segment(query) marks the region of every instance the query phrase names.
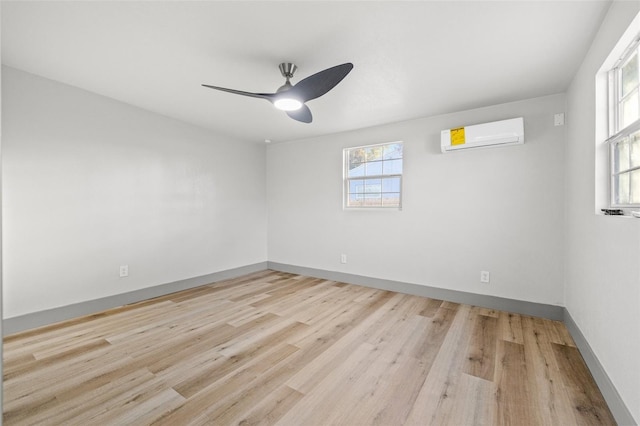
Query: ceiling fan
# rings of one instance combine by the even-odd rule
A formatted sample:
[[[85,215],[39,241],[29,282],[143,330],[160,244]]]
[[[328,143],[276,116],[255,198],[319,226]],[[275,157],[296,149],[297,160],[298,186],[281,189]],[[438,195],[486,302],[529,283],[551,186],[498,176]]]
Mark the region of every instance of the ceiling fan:
[[[312,75],[304,79],[293,85],[289,82],[298,67],[292,63],[281,63],[279,67],[281,74],[286,80],[284,84],[274,93],[255,93],[236,90],[204,84],[202,86],[213,89],[246,96],[265,99],[274,104],[275,107],[286,112],[289,117],[301,122],[308,123],[312,123],[312,115],[310,110],[305,104],[305,102],[315,99],[325,94],[336,86],[353,68],[353,63],[346,63],[329,68]]]

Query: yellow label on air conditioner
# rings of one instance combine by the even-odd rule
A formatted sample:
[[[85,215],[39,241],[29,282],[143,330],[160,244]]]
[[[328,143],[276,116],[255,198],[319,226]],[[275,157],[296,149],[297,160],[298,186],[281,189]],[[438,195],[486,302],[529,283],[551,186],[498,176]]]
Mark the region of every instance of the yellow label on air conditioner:
[[[452,129],[450,130],[451,140],[451,145],[453,146],[457,145],[461,145],[465,143],[465,129],[466,128],[462,127],[460,128]]]

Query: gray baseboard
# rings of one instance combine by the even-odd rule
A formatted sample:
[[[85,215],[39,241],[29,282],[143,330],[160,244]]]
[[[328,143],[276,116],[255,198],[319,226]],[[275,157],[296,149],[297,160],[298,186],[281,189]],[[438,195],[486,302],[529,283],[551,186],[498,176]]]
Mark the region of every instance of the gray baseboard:
[[[134,291],[64,306],[5,319],[2,321],[3,335],[8,335],[19,332],[90,314],[117,307],[146,300],[176,292],[260,271],[267,269],[267,261],[254,264],[217,272],[210,274],[146,288]]]
[[[637,425],[636,421],[620,396],[617,390],[586,339],[568,311],[565,308],[563,320],[593,377],[608,405],[616,421],[620,426]]]
[[[564,307],[558,306],[517,300],[494,296],[471,293],[428,286],[345,273],[297,266],[272,262],[268,262],[269,269],[348,283],[408,294],[460,303],[521,314],[545,318],[553,320],[562,321],[564,317]]]

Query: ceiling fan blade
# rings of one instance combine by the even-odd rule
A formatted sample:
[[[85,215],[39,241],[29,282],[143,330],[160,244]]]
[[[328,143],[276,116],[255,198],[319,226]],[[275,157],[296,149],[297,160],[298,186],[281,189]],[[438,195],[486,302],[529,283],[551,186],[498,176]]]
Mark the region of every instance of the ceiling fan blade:
[[[235,94],[252,97],[266,99],[270,101],[275,97],[275,94],[263,93],[256,93],[248,92],[232,89],[215,86],[210,85],[202,84],[202,86],[213,89],[230,93]]]
[[[353,63],[345,63],[324,70],[310,76],[298,82],[291,90],[304,102],[320,97],[329,91],[345,78],[348,73],[353,69]]]
[[[307,106],[303,104],[301,108],[297,110],[291,111],[286,111],[287,115],[293,119],[305,123],[312,123],[312,115],[310,110]]]

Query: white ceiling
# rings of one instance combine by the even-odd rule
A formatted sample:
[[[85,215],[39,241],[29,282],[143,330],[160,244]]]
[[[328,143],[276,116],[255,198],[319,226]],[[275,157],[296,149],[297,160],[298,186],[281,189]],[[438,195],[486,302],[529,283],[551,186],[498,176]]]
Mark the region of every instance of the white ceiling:
[[[2,63],[244,140],[256,142],[293,140],[562,92],[568,87],[611,1],[374,1],[328,1],[322,2],[242,1],[36,2],[2,2]],[[283,82],[278,69],[279,62],[295,62],[299,68],[292,83],[321,70],[345,62],[352,62],[355,68],[333,91],[308,103],[315,117],[311,125],[296,122],[264,100],[239,96],[203,88],[202,83],[255,92],[274,92]]]

